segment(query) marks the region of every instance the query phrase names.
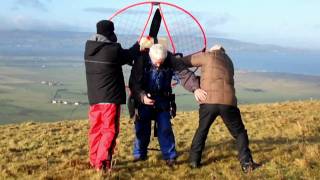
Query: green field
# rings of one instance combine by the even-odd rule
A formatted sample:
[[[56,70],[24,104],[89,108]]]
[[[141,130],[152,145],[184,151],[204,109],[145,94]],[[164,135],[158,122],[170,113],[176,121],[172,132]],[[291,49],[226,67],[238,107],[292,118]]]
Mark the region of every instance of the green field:
[[[86,117],[87,106],[79,106],[56,104],[51,104],[52,99],[58,90],[58,96],[69,101],[74,101],[87,102],[85,83],[84,69],[81,67],[75,67],[69,66],[61,67],[55,64],[58,67],[48,67],[44,68],[38,67],[3,66],[0,67],[0,79],[3,79],[0,83],[0,90],[1,94],[0,101],[1,110],[0,111],[0,123],[15,123],[29,120],[42,121],[55,121],[59,119],[65,119],[63,120],[81,118]],[[50,87],[46,85],[41,84],[41,81],[58,81],[63,83],[63,85]]]
[[[35,121],[52,121],[76,119],[86,118],[88,105],[87,104],[86,86],[83,62],[79,58],[69,57],[60,58],[44,57],[0,57],[0,120],[0,124],[14,123],[26,121],[30,120]],[[254,103],[309,99],[320,99],[320,95],[319,91],[320,85],[320,76],[315,76],[295,75],[291,74],[250,72],[236,72],[236,86],[238,101],[241,104],[250,104]],[[192,94],[184,90],[182,87],[178,86],[174,91],[176,95],[178,110],[183,111],[195,110],[198,106]],[[79,101],[85,104],[79,106],[58,104],[51,104],[51,101],[54,97],[73,102]],[[41,84],[41,81],[50,81],[61,82],[61,85],[51,87]],[[128,79],[130,68],[124,66],[125,78]],[[122,112],[126,113],[126,108],[124,107]]]

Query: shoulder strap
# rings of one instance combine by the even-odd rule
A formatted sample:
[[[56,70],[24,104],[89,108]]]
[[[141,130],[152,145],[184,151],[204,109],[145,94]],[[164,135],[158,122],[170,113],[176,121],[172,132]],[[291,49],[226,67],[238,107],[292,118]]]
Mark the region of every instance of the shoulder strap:
[[[144,54],[143,61],[143,66],[144,68],[142,69],[146,70],[146,69],[150,70],[152,63],[150,58],[148,54],[146,54],[145,56]]]

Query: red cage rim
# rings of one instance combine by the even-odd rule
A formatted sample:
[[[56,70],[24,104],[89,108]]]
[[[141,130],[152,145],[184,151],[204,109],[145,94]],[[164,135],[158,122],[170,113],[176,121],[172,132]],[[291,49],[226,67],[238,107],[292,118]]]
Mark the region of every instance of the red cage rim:
[[[125,7],[115,12],[109,19],[110,20],[111,20],[116,16],[122,13],[128,9],[133,7],[142,5],[146,4],[150,4],[151,5],[151,9],[150,7],[148,18],[144,28],[142,34],[143,35],[148,24],[153,11],[153,6],[160,6],[161,4],[166,5],[177,8],[178,9],[189,15],[196,23],[200,29],[202,33],[204,40],[204,48],[208,47],[207,46],[207,40],[206,35],[204,29],[198,20],[197,20],[195,16],[193,16],[190,12],[179,6],[171,3],[166,2],[152,1],[146,1],[144,2],[136,3]],[[141,38],[140,36],[139,40]]]

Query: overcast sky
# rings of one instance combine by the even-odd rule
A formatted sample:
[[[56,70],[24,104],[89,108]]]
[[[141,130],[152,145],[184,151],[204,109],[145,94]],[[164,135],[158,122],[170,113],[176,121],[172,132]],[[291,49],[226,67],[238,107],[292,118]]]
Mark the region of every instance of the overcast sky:
[[[168,2],[176,4],[188,10],[195,15],[201,15],[198,19],[208,34],[215,36],[256,43],[271,44],[294,47],[300,47],[314,49],[320,49],[320,0],[267,0],[269,1],[248,0],[166,0]],[[108,19],[113,12],[122,7],[141,1],[125,0],[1,0],[0,13],[0,30],[7,30],[19,29],[26,30],[59,30],[93,32],[97,21],[101,19]]]

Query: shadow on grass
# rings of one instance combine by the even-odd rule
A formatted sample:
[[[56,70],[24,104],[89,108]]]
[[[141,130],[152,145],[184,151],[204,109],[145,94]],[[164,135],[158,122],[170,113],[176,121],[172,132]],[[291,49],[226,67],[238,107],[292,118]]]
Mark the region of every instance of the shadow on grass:
[[[267,153],[272,151],[280,147],[284,152],[283,153],[296,150],[299,148],[299,144],[307,143],[308,144],[320,144],[320,136],[315,136],[305,137],[301,136],[301,137],[293,139],[283,138],[273,138],[257,139],[253,139],[249,140],[250,144],[254,144],[258,145],[259,148],[252,151],[252,153],[253,157],[255,153]],[[233,140],[229,140],[227,141],[221,141],[205,146],[204,151],[202,154],[202,157],[207,154],[211,152],[213,150],[218,150],[222,151],[229,150],[236,150],[235,141]],[[212,163],[234,157],[238,156],[233,153],[232,152],[227,155],[220,155],[209,157],[210,158],[204,160],[201,164],[204,166],[208,165]],[[267,159],[261,159],[261,164],[265,164],[272,160],[273,156],[270,155]],[[182,149],[179,153],[179,154],[183,155],[181,154],[189,153],[190,149]],[[179,164],[188,163],[188,160],[184,160],[179,162]]]
[[[278,153],[284,153],[292,151],[299,149],[299,145],[304,143],[311,144],[320,144],[320,136],[310,136],[312,137],[298,138],[294,139],[278,138],[254,139],[250,140],[251,144],[255,144],[259,147],[252,151],[253,156],[257,153],[270,153],[271,156],[263,156],[263,159],[260,159],[260,164],[264,165],[271,161],[276,155],[271,155],[272,151],[280,148],[282,150]],[[236,158],[237,156],[234,152],[236,149],[234,140],[230,140],[226,141],[220,141],[216,143],[213,143],[205,147],[205,149],[202,155],[209,154],[211,150],[226,151],[232,151],[226,155],[219,155],[219,154],[205,158],[203,158],[202,166],[207,166],[214,163],[227,160],[231,158]],[[134,162],[133,160],[123,159],[117,159],[114,169],[116,173],[125,169],[131,173],[137,172],[143,169],[151,169],[156,168],[163,165],[165,161],[161,162],[161,153],[156,156],[159,161],[155,162],[149,161],[148,160],[144,161]],[[66,166],[73,167],[80,170],[92,169],[90,165],[87,161],[81,160],[71,160],[65,164]],[[188,159],[181,158],[180,160],[178,156],[177,163],[178,167],[180,165],[189,164]],[[189,149],[185,148],[185,149],[179,151],[179,156],[185,155],[189,155]],[[158,149],[149,149],[152,150],[158,151]]]

